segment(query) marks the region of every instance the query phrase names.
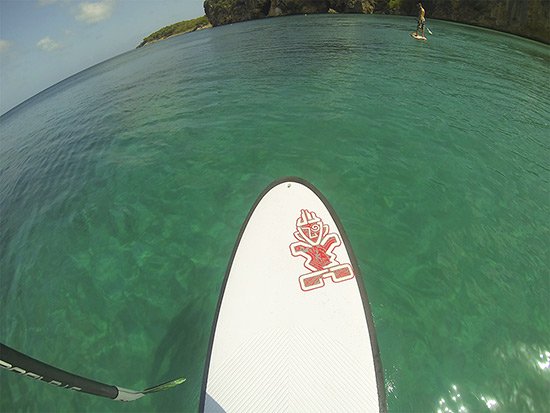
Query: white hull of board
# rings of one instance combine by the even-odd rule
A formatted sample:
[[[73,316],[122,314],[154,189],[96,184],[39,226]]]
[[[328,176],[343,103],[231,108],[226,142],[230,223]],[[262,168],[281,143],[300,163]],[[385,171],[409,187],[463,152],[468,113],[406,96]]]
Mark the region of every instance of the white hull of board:
[[[290,178],[273,184],[258,201],[244,226],[227,273],[212,340],[200,408],[207,412],[377,412],[385,408],[382,372],[369,307],[353,254],[336,217],[317,190],[304,181]]]

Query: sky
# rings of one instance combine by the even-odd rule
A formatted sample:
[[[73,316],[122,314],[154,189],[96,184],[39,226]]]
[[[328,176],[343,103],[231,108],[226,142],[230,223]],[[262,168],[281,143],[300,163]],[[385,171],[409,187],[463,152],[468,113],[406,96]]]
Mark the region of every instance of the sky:
[[[98,63],[135,48],[143,38],[161,28],[170,24],[204,15],[203,0],[4,0],[0,0],[0,115],[43,90],[68,77]]]

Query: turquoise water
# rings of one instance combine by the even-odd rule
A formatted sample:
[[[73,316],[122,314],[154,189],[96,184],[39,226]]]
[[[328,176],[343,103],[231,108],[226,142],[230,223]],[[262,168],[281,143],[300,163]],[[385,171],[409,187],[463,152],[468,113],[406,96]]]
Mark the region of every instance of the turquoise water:
[[[407,35],[416,25],[412,18],[322,15],[260,20],[192,33],[123,54],[69,78],[0,117],[0,201],[1,339],[8,345],[60,367],[108,383],[138,389],[183,375],[189,380],[176,389],[124,404],[55,388],[0,371],[0,411],[196,411],[210,331],[222,278],[240,227],[256,196],[275,178],[294,174],[313,182],[331,202],[344,224],[357,256],[371,300],[385,372],[390,412],[486,412],[547,411],[550,404],[549,262],[550,164],[550,47],[511,36],[450,23],[430,21],[433,34],[425,44]]]

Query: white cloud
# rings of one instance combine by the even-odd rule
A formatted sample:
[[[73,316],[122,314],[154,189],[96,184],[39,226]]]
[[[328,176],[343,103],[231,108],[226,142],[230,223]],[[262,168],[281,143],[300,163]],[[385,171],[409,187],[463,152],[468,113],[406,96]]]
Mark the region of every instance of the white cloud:
[[[0,39],[0,52],[6,51],[11,45],[11,42],[8,41],[3,39]]]
[[[48,36],[39,41],[36,46],[45,51],[46,51],[50,52],[60,48],[62,46],[61,45],[52,39]]]
[[[96,2],[88,2],[80,3],[78,7],[78,14],[76,15],[76,19],[88,23],[96,23],[103,20],[110,18],[111,16],[114,4],[114,0],[103,0]]]

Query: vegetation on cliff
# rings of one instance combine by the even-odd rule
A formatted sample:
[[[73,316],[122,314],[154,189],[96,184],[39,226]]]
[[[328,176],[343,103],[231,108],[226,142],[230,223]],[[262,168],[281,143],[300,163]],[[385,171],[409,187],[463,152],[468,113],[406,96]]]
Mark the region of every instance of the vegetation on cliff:
[[[205,28],[211,27],[208,18],[204,16],[190,20],[183,21],[164,27],[157,31],[144,38],[142,42],[137,47],[141,47],[149,43],[160,40],[165,39],[171,36],[182,34]]]

